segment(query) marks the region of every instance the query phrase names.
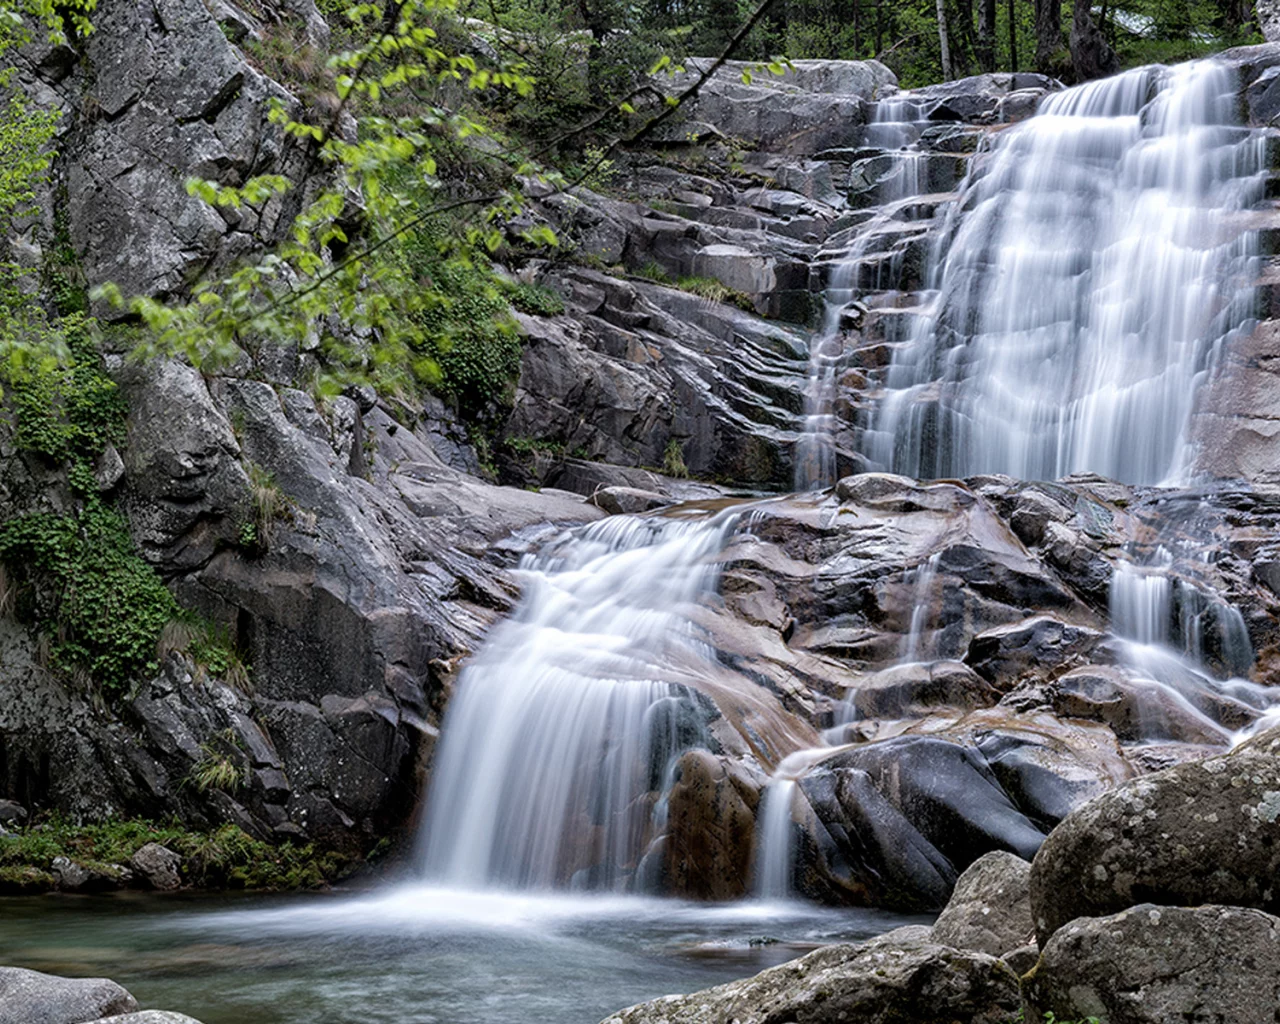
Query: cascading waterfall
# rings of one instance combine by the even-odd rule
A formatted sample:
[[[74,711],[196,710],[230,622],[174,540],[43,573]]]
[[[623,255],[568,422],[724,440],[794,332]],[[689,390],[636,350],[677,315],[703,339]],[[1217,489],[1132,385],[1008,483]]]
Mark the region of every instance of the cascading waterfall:
[[[1205,710],[1217,698],[1225,698],[1258,711],[1267,711],[1278,699],[1274,689],[1241,678],[1252,666],[1254,655],[1244,620],[1237,609],[1186,580],[1172,575],[1173,553],[1161,546],[1142,564],[1122,562],[1112,576],[1109,601],[1112,632],[1120,639],[1120,664],[1138,678],[1157,685],[1186,714],[1199,720],[1207,733],[1229,738],[1231,731],[1213,719]],[[1223,669],[1221,679],[1205,663],[1211,647]]]
[[[461,887],[580,888],[616,890],[628,887],[649,837],[655,807],[660,806],[669,763],[679,752],[682,716],[690,703],[685,685],[712,656],[684,612],[714,588],[719,574],[714,559],[736,524],[735,514],[699,521],[613,517],[566,535],[521,563],[527,586],[516,613],[498,625],[473,662],[463,672],[447,712],[428,797],[422,869],[432,882]]]
[[[927,559],[906,573],[905,581],[912,589],[912,606],[908,632],[904,637],[901,661],[907,663],[918,661],[926,652],[922,650],[926,620],[935,595],[937,572],[942,552],[936,552]]]
[[[843,258],[833,267],[824,298],[824,324],[810,341],[808,375],[805,389],[803,430],[796,447],[794,486],[797,491],[813,490],[833,485],[837,475],[834,439],[836,383],[843,356],[842,316],[858,291],[879,286],[885,282],[863,280],[864,258],[877,229],[897,214],[896,204],[920,193],[924,155],[916,148],[924,101],[906,94],[879,100],[866,130],[864,144],[888,151],[893,161],[892,169],[877,185],[877,199],[886,209],[864,225]],[[877,275],[885,275],[886,267],[878,266]],[[895,277],[892,266],[886,276]]]
[[[977,157],[932,258],[928,284],[935,294],[907,344],[896,353],[881,397],[863,438],[863,451],[873,465],[918,478],[960,477],[998,471],[1023,479],[1052,479],[1087,470],[1132,483],[1178,482],[1195,471],[1187,432],[1198,386],[1211,373],[1224,343],[1253,317],[1259,261],[1257,232],[1249,227],[1247,212],[1263,196],[1264,136],[1238,126],[1235,71],[1206,60],[1172,68],[1148,67],[1048,96],[1037,115],[991,138],[989,154]]]

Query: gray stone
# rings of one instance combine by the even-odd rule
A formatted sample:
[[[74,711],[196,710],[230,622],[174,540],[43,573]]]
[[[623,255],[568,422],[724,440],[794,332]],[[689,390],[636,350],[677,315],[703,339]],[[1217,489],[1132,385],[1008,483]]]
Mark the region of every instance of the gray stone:
[[[1280,909],[1280,893],[1272,883],[1280,869],[1280,845],[1276,841],[1280,804],[1280,758],[1253,748],[1198,762],[1183,764],[1142,778],[1097,797],[1072,813],[1055,829],[1034,860],[1031,875],[1031,897],[1037,935],[1042,945],[1063,925],[1078,917],[1102,917],[1142,902],[1186,906],[1215,903],[1256,908],[1270,912]]]
[[[1165,1024],[1176,1021],[1192,1024],[1217,1024],[1274,1021],[1280,1000],[1280,919],[1260,911],[1231,906],[1168,907],[1144,903],[1112,916],[1078,918],[1056,931],[1044,947],[1039,962],[1022,981],[1025,1020],[1040,1020],[1049,1012],[1062,1021],[1096,1017],[1111,1024]]]
[[[138,1009],[137,1001],[124,988],[104,978],[69,979],[18,968],[0,967],[0,1024],[81,1024],[115,1014],[129,1013]]]
[[[1032,939],[1034,934],[1029,893],[1030,863],[1009,853],[995,851],[978,858],[958,879],[953,895],[934,925],[932,939],[936,943],[1005,957]]]
[[[169,1011],[148,1010],[139,1012],[108,1017],[91,1022],[91,1024],[200,1024],[200,1022],[184,1014]]]
[[[134,853],[130,861],[131,866],[137,874],[143,878],[149,887],[159,890],[171,890],[181,887],[181,878],[179,872],[181,858],[178,854],[158,843],[152,842],[146,844]]]
[[[663,495],[641,489],[617,486],[602,488],[593,493],[588,500],[592,504],[611,515],[626,514],[634,514],[652,510],[670,504],[670,500]]]
[[[843,1024],[893,1024],[900,1021],[963,1021],[967,1024],[1006,1024],[1019,1006],[1017,978],[1005,963],[984,954],[933,944],[913,931],[907,934],[893,932],[865,944],[829,946],[750,978],[685,996],[668,996],[621,1011],[602,1024],[771,1024],[775,1022],[817,1024],[840,1020]]]
[[[22,825],[28,817],[27,809],[17,802],[10,800],[0,800],[0,824],[15,826]]]

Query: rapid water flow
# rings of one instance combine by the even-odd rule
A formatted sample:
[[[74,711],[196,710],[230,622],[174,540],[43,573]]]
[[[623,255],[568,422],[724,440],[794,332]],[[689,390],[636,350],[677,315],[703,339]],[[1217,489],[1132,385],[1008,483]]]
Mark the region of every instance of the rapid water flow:
[[[834,431],[838,373],[843,363],[844,345],[842,320],[850,303],[860,291],[887,283],[879,280],[866,281],[866,257],[878,230],[897,215],[896,203],[920,194],[925,156],[917,146],[925,101],[905,94],[879,100],[865,134],[864,145],[884,150],[892,160],[891,169],[877,184],[877,199],[883,210],[861,227],[843,257],[833,266],[824,296],[824,320],[810,342],[808,374],[805,391],[803,429],[796,447],[794,486],[797,492],[833,486],[837,476]],[[895,267],[878,263],[875,276],[896,279]]]
[[[976,157],[930,260],[928,310],[895,356],[861,444],[871,464],[922,479],[1000,472],[1022,479],[1055,479],[1082,470],[1133,483],[1183,482],[1194,474],[1195,458],[1188,431],[1199,385],[1210,375],[1226,341],[1253,317],[1259,262],[1257,232],[1249,227],[1247,212],[1262,196],[1265,163],[1263,134],[1239,127],[1235,70],[1208,60],[1170,68],[1147,67],[1046,97],[1035,117],[991,136],[989,151]]]
[[[691,605],[714,590],[718,574],[714,559],[737,522],[735,515],[699,521],[615,516],[566,535],[522,562],[525,590],[516,612],[498,626],[462,674],[447,712],[428,797],[421,866],[430,882],[464,887],[628,889],[650,836],[671,759],[678,754],[678,722],[689,695],[684,686],[713,657],[685,614]]]

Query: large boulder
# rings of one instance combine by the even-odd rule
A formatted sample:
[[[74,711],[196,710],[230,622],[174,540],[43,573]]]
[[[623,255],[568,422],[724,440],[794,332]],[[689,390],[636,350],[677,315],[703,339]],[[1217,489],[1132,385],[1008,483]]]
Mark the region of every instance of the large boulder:
[[[985,954],[930,943],[926,929],[901,929],[862,945],[833,945],[746,979],[685,996],[668,996],[626,1009],[608,1018],[603,1024],[778,1024],[829,1024],[896,1024],[900,1022],[963,1021],[967,1024],[1005,1024],[1016,1012],[1019,1002],[1017,978],[1005,963]]]
[[[1051,1012],[1058,1021],[1098,1017],[1110,1024],[1165,1024],[1175,1021],[1191,1024],[1259,1024],[1276,1020],[1280,997],[1280,919],[1256,910],[1228,906],[1168,907],[1144,903],[1112,916],[1077,919],[1056,932],[1043,949],[1039,962],[1023,980],[1024,1020],[1039,1021]]]
[[[978,859],[960,876],[951,899],[935,923],[932,935],[934,942],[963,949],[974,950],[1001,957],[1027,944],[1034,934],[1029,893],[1030,863],[1006,852],[994,851]]]
[[[138,1009],[138,1003],[129,992],[114,982],[100,978],[70,979],[19,968],[1,967],[0,972],[0,1024],[80,1024],[116,1014],[124,1014]]]
[[[1280,870],[1280,828],[1280,758],[1248,748],[1232,754],[1184,764],[1136,780],[1092,800],[1067,817],[1052,833],[1035,857],[1031,873],[1031,898],[1037,935],[1042,945],[1062,926],[1078,917],[1101,917],[1144,902],[1178,907],[1214,903],[1280,911],[1280,890],[1274,884]]]

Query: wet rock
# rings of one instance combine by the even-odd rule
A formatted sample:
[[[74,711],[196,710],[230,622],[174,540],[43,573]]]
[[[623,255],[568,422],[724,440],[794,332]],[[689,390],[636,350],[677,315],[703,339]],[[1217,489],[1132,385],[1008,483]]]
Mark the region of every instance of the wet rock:
[[[1215,694],[1205,694],[1194,699],[1206,709],[1199,712],[1188,699],[1153,681],[1135,677],[1118,666],[1086,666],[1069,672],[1057,679],[1052,689],[1052,707],[1061,716],[1090,719],[1106,723],[1123,742],[1170,740],[1187,743],[1221,745],[1225,738],[1223,728],[1205,716],[1217,711],[1216,720],[1231,720],[1234,702]]]
[[[860,717],[889,719],[922,716],[939,707],[949,707],[966,710],[992,706],[1000,695],[970,668],[962,663],[944,661],[895,666],[859,680],[848,699]]]
[[[18,968],[0,967],[0,1024],[80,1024],[116,1014],[127,1014],[139,1008],[132,994],[108,979],[70,979]]]
[[[1091,628],[1071,624],[1046,615],[1040,615],[1015,623],[997,627],[975,636],[971,642],[965,660],[976,672],[1002,692],[1007,692],[1026,676],[1048,676],[1062,671],[1086,659],[1103,639],[1103,634]]]
[[[1005,957],[1026,944],[1034,935],[1029,892],[1030,863],[1006,852],[995,851],[982,856],[967,868],[957,881],[953,895],[934,925],[931,941],[944,945],[987,953],[997,957]]]
[[[161,890],[178,889],[182,885],[179,871],[182,857],[160,844],[152,842],[146,844],[134,853],[129,863],[136,874],[142,878],[150,888]]]
[[[53,859],[50,866],[58,889],[62,891],[85,893],[111,891],[127,884],[132,880],[132,874],[128,869],[119,865],[101,864],[85,864],[60,856]]]
[[[749,777],[739,763],[716,757],[703,749],[686,752],[676,763],[669,799],[668,829],[655,852],[662,861],[666,891],[695,898],[720,900],[738,898],[745,894],[745,881],[749,875],[755,831],[755,809],[759,799],[759,783]]]
[[[1112,1024],[1166,1024],[1171,1021],[1204,1022],[1273,1021],[1280,998],[1280,919],[1260,911],[1231,906],[1168,907],[1144,903],[1109,917],[1083,917],[1061,927],[1044,946],[1039,962],[1023,981],[1026,1020],[1038,1020],[1052,1012],[1059,1021],[1097,1017]]]
[[[1068,816],[1052,833],[1032,863],[1031,896],[1037,934],[1042,945],[1065,923],[1079,917],[1102,917],[1142,902],[1186,906],[1213,903],[1252,907],[1270,912],[1280,909],[1280,894],[1271,883],[1280,869],[1280,847],[1275,842],[1276,822],[1280,815],[1280,758],[1252,749],[1182,765],[1137,780],[1097,797]]]
[[[671,503],[669,499],[658,493],[629,487],[606,487],[594,492],[588,500],[592,504],[611,515],[628,514],[636,514],[662,507]]]
[[[818,1024],[836,1020],[849,1024],[889,1024],[900,1021],[964,1021],[968,1024],[1004,1024],[1016,1011],[1019,1004],[1017,978],[1005,963],[984,954],[940,945],[902,929],[862,945],[833,945],[750,978],[685,996],[668,996],[624,1010],[606,1019],[605,1024],[771,1024],[775,1022]]]

